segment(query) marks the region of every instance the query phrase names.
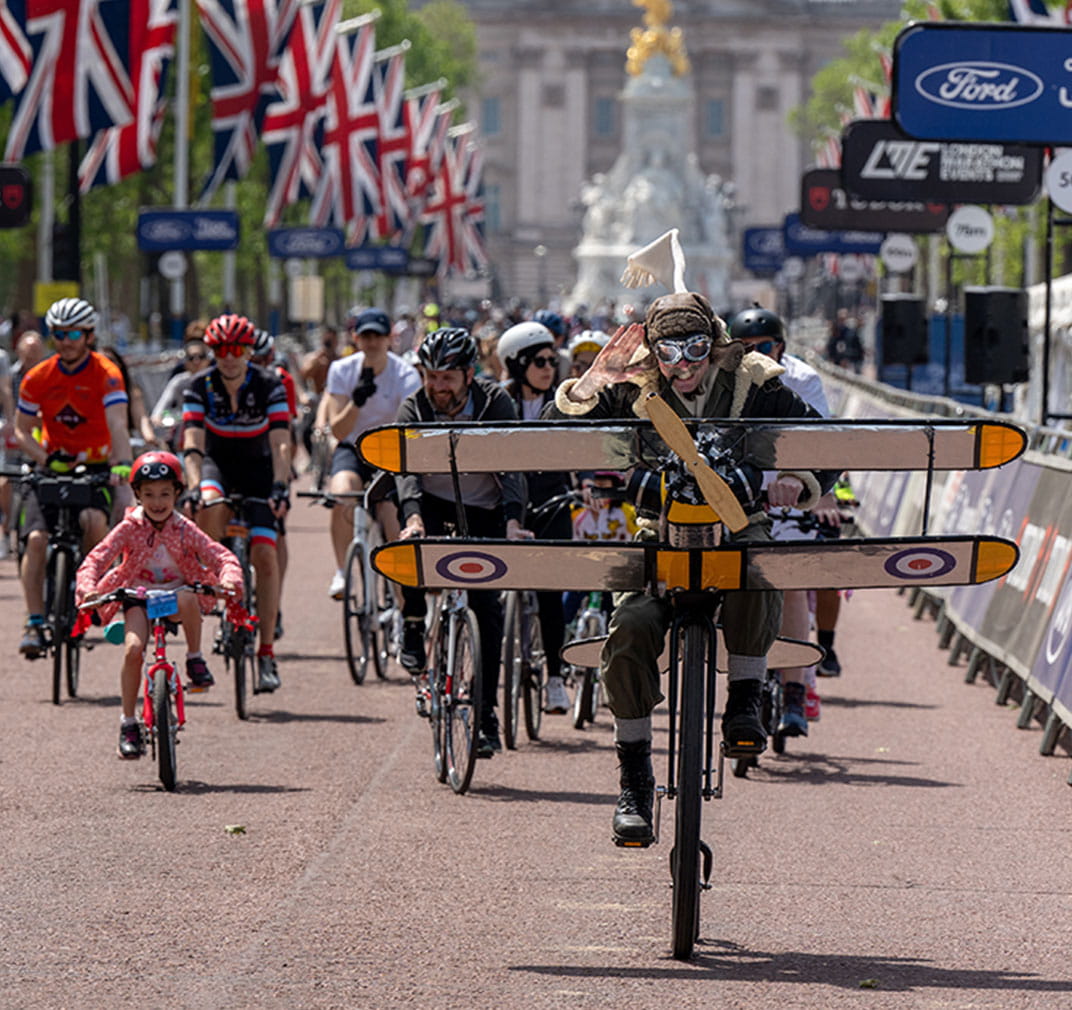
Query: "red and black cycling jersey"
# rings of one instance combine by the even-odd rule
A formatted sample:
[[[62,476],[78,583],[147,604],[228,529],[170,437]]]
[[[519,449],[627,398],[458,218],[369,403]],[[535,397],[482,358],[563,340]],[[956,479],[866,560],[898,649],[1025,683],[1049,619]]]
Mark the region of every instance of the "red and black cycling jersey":
[[[269,431],[276,429],[287,431],[289,427],[289,412],[285,387],[275,374],[251,363],[235,398],[237,409],[233,410],[231,397],[224,387],[222,376],[214,366],[193,378],[184,395],[183,425],[205,430],[205,454],[217,460],[270,456]]]

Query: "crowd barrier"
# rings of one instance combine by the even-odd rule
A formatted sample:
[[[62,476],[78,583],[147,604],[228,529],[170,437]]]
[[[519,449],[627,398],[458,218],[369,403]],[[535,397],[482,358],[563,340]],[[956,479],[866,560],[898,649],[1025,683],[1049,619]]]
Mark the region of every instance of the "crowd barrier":
[[[1019,726],[1026,729],[1041,717],[1045,726],[1039,750],[1051,755],[1072,723],[1072,462],[1072,439],[1067,432],[1028,429],[1030,449],[1016,461],[994,470],[932,474],[928,534],[992,534],[1015,540],[1022,552],[1017,566],[1002,579],[976,587],[934,587],[911,594],[919,615],[929,606],[937,613],[941,646],[949,647],[952,666],[967,652],[969,682],[984,669],[998,688],[998,704],[1005,704],[1015,695],[1021,699]],[[857,514],[862,533],[872,536],[907,536],[921,533],[927,496],[927,475],[922,472],[871,472],[852,473],[850,480],[860,502]],[[863,380],[815,361],[821,372],[833,414],[847,418],[868,418],[985,417],[994,416],[949,400],[916,396]]]

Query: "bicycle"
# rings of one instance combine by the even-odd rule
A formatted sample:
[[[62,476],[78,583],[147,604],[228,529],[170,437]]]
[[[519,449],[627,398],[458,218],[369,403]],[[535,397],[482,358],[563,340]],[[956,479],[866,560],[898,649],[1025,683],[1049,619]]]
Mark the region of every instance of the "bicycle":
[[[151,662],[146,658],[143,682],[143,702],[140,728],[143,742],[148,741],[153,758],[157,762],[160,781],[166,791],[174,792],[177,784],[177,734],[185,726],[185,709],[184,690],[177,667],[166,656],[166,635],[177,630],[177,626],[172,620],[179,612],[178,596],[180,592],[191,592],[204,595],[221,596],[222,590],[206,584],[196,583],[169,589],[137,589],[119,588],[83,604],[78,610],[86,613],[110,602],[137,602],[145,604],[153,639],[153,656]]]
[[[542,703],[547,680],[547,666],[537,599],[535,592],[527,590],[513,590],[504,594],[503,679],[503,736],[506,749],[516,749],[519,736],[519,715],[523,712],[526,734],[530,741],[538,741],[542,723]],[[530,511],[529,520],[537,520],[580,499],[578,492],[570,491],[555,496]]]
[[[221,543],[234,554],[243,572],[243,592],[239,608],[226,608],[219,613],[220,623],[213,645],[213,652],[223,657],[226,669],[233,676],[236,714],[240,720],[247,720],[249,715],[247,685],[256,679],[256,623],[255,592],[248,546],[250,523],[243,517],[243,504],[266,504],[266,499],[231,494],[204,502],[204,509],[226,504],[233,512],[227,522]]]
[[[75,575],[82,558],[83,533],[79,520],[79,514],[93,503],[94,489],[108,485],[111,477],[107,472],[90,471],[81,465],[70,474],[43,473],[36,471],[7,471],[4,475],[19,478],[22,486],[34,492],[41,507],[56,508],[56,522],[49,534],[47,551],[44,599],[45,605],[45,647],[52,660],[51,699],[54,705],[61,705],[64,681],[68,698],[76,698],[78,693],[83,636],[71,634],[76,620],[75,593]]]
[[[344,563],[343,628],[348,668],[354,683],[360,685],[365,681],[370,658],[378,678],[386,680],[388,659],[399,655],[402,623],[401,613],[389,584],[371,565],[371,553],[383,540],[382,530],[375,518],[375,506],[382,497],[383,486],[377,477],[364,492],[298,492],[297,497],[311,499],[330,509],[339,501],[353,500],[353,534]]]
[[[586,724],[595,722],[601,698],[601,683],[598,666],[585,666],[571,665],[575,689],[572,714],[573,724],[576,729],[583,729]],[[604,593],[598,590],[587,593],[582,607],[573,625],[575,632],[572,637],[567,639],[567,645],[573,641],[583,641],[606,638],[608,628],[607,616],[603,608]]]
[[[479,630],[476,617],[467,604],[467,595],[464,589],[441,590],[426,634],[428,714],[432,728],[434,764],[437,780],[449,783],[456,794],[463,794],[469,789],[477,757],[476,739],[480,725],[482,702],[482,674]]]

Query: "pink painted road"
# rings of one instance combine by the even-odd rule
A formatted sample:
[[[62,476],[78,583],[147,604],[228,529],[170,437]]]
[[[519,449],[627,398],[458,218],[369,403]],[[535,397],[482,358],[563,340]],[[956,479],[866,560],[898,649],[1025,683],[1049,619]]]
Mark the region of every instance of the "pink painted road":
[[[704,836],[715,852],[714,888],[704,896],[701,942],[692,964],[670,959],[669,843],[630,853],[612,847],[609,826],[617,783],[608,713],[588,732],[575,732],[564,717],[546,717],[544,739],[478,765],[472,792],[461,799],[433,780],[430,733],[413,712],[412,689],[396,667],[387,681],[352,686],[342,659],[339,608],[325,594],[330,571],[324,513],[300,506],[293,517],[279,693],[256,699],[248,723],[235,719],[228,682],[193,700],[179,750],[179,792],[163,794],[149,763],[116,760],[118,650],[100,643],[86,658],[80,698],[56,708],[49,704],[46,667],[15,656],[22,611],[13,561],[0,561],[0,652],[7,657],[0,689],[0,1006],[16,1008],[159,1006],[201,1008],[726,1008],[1057,1008],[1072,1005],[1072,869],[1067,755],[1038,757],[1039,729],[1017,731],[1014,711],[995,706],[991,687],[967,685],[937,647],[933,622],[915,622],[903,599],[892,592],[857,593],[845,609],[837,643],[847,675],[824,683],[823,720],[783,757],[765,756],[748,781],[728,780],[725,797],[704,807]]]

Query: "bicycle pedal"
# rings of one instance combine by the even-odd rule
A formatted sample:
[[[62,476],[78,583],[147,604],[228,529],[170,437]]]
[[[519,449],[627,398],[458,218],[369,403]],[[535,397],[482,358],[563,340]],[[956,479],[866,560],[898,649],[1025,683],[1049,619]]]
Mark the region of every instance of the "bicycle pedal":
[[[644,840],[622,839],[615,835],[612,835],[612,839],[617,847],[635,849],[646,849],[655,843],[656,839]]]

